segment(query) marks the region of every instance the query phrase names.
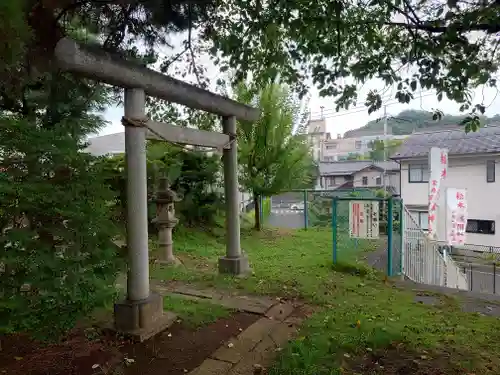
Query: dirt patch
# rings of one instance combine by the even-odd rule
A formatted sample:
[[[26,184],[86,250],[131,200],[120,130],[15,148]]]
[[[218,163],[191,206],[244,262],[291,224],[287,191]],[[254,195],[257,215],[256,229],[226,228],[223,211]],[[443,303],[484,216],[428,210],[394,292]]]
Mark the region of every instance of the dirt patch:
[[[197,367],[226,341],[235,336],[255,322],[261,316],[245,313],[238,313],[228,318],[221,319],[211,325],[195,330],[187,330],[180,324],[174,324],[169,330],[141,345],[131,345],[122,349],[122,353],[128,358],[133,359],[134,363],[126,368],[125,375],[154,375],[161,374],[178,375],[183,374]]]
[[[402,345],[397,345],[385,350],[380,350],[366,353],[362,358],[358,358],[347,366],[348,370],[344,373],[351,375],[357,374],[404,375],[463,375],[469,373],[464,370],[451,363],[450,357],[448,353],[417,353],[405,350]]]
[[[70,334],[63,340],[55,344],[44,344],[36,342],[25,336],[21,335],[9,336],[2,338],[2,350],[0,354],[0,369],[1,373],[16,375],[24,374],[29,375],[90,375],[97,374],[94,364],[99,364],[113,366],[119,363],[122,356],[118,349],[119,343],[116,339],[104,336],[96,337],[95,332],[93,337],[88,336],[90,332],[82,330],[76,330]]]
[[[258,319],[259,315],[244,313],[236,313],[230,317],[221,319],[210,325],[197,329],[188,328],[181,322],[175,323],[170,329],[143,343],[132,343],[113,336],[98,335],[95,331],[76,330],[58,344],[43,345],[21,335],[3,337],[0,355],[0,374],[17,375],[99,375],[103,374],[150,375],[162,374],[181,375],[197,367],[226,341],[248,327]]]

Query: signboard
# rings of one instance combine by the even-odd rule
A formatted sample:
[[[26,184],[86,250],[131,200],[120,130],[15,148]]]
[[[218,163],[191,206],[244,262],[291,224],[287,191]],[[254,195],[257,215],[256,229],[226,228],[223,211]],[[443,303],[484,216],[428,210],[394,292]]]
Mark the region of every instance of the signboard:
[[[428,197],[428,234],[431,239],[435,239],[437,235],[438,220],[438,201],[440,196],[442,181],[446,178],[448,171],[448,150],[435,147],[432,147],[429,154],[429,174]]]
[[[379,238],[379,205],[378,201],[350,201],[349,216],[349,233],[351,238],[361,238],[370,239]]]
[[[467,210],[466,189],[448,188],[446,191],[446,236],[448,245],[464,245],[466,237],[467,215]]]

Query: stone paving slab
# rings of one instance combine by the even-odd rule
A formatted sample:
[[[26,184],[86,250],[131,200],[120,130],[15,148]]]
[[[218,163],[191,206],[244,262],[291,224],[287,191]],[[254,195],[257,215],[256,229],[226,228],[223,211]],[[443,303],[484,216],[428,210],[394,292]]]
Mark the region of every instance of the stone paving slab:
[[[262,300],[258,297],[252,298],[253,297],[234,296],[229,297],[223,297],[217,301],[223,306],[237,310],[242,311],[258,314],[265,314],[277,301],[270,301]]]
[[[271,307],[265,314],[268,318],[277,320],[282,321],[289,317],[295,309],[295,305],[288,303],[278,303]]]
[[[212,354],[211,358],[225,361],[233,363],[238,363],[245,355],[256,347],[278,323],[280,322],[263,317],[249,327],[235,338],[230,340],[226,345],[220,347],[216,352]]]
[[[314,308],[305,304],[286,302],[268,297],[250,296],[245,296],[213,290],[198,290],[193,286],[171,283],[167,284],[157,284],[155,289],[161,294],[175,295],[186,299],[210,302],[236,310],[258,314],[262,317],[237,336],[232,338],[218,349],[196,369],[190,372],[189,375],[252,375],[256,373],[264,373],[264,369],[270,365],[277,354],[278,350],[297,334],[298,329],[304,320],[314,312]]]
[[[202,290],[191,287],[187,285],[179,285],[173,284],[173,285],[169,287],[167,285],[167,289],[171,291],[172,293],[198,297],[201,298],[205,298],[210,299],[215,298],[217,293],[211,290]]]
[[[287,323],[280,323],[270,332],[269,336],[278,347],[282,346],[292,339],[298,328],[296,325]]]
[[[233,367],[232,367],[228,373],[228,375],[243,375],[254,374],[258,369],[267,367],[271,364],[277,353],[277,347],[273,340],[266,336],[250,353]]]
[[[234,310],[258,314],[264,314],[275,305],[279,302],[278,301],[269,297],[263,296],[251,296],[233,295],[209,289],[204,289],[200,290],[190,286],[172,283],[172,285],[166,284],[159,284],[155,285],[155,290],[159,293],[165,295],[173,295],[192,300],[205,300]]]
[[[232,364],[227,362],[215,360],[209,358],[204,361],[201,365],[189,373],[191,375],[217,375],[221,374],[226,373],[232,368]]]
[[[264,369],[270,365],[277,354],[278,350],[297,334],[299,326],[306,317],[292,304],[287,303],[274,306],[265,313],[269,316],[264,316],[241,333],[235,338],[231,339],[210,356],[210,361],[206,361],[197,369],[192,371],[189,375],[212,375],[214,367],[218,369],[220,375],[252,375],[256,373],[263,373]]]

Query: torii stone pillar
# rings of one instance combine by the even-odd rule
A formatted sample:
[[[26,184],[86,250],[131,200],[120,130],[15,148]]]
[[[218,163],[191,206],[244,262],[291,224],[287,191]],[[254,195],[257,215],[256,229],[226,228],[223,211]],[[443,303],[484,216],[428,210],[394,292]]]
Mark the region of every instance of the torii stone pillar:
[[[224,178],[225,183],[224,186],[226,210],[226,233],[227,237],[226,246],[226,256],[219,258],[219,272],[237,275],[246,275],[250,270],[248,258],[241,250],[240,235],[240,213],[239,209],[240,198],[238,182],[238,168],[237,153],[236,130],[236,120],[235,116],[230,116],[222,118],[223,132],[228,135],[231,143],[229,148],[223,150]]]
[[[175,318],[174,314],[163,312],[163,301],[160,295],[150,292],[149,281],[149,255],[148,246],[147,191],[146,140],[146,127],[128,125],[125,129],[126,171],[127,173],[127,242],[128,254],[127,295],[125,300],[116,304],[114,310],[115,328],[128,334],[141,341],[168,327]],[[145,93],[143,89],[125,89],[125,96],[124,105],[126,118],[141,121],[145,121]]]

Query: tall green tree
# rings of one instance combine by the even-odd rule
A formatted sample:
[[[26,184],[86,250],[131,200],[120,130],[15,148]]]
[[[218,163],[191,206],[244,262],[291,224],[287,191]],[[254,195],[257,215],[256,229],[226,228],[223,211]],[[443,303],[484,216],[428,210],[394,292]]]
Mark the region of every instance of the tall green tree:
[[[42,338],[55,338],[74,326],[76,321],[112,300],[115,293],[114,285],[118,271],[122,268],[123,261],[113,240],[119,232],[116,223],[112,220],[109,204],[114,198],[113,193],[104,180],[104,174],[97,159],[83,152],[85,144],[71,135],[71,129],[80,123],[84,127],[84,120],[71,118],[46,128],[36,123],[44,118],[29,119],[0,112],[0,168],[4,171],[0,176],[0,198],[2,202],[0,221],[0,333],[27,332]]]
[[[399,147],[403,142],[403,140],[394,139],[392,140],[387,140],[384,144],[384,140],[376,140],[371,142],[371,150],[369,153],[369,158],[374,161],[383,161],[388,158],[397,151]]]
[[[238,123],[238,133],[239,161],[241,168],[240,182],[246,190],[253,194],[255,213],[255,229],[261,230],[259,196],[270,196],[293,189],[309,188],[314,184],[316,176],[316,169],[306,134],[304,134],[306,115],[302,110],[303,106],[286,86],[275,83],[271,84],[260,90],[254,88],[244,83],[239,83],[234,90],[237,101],[254,105],[260,108],[262,114],[257,122],[242,121]]]
[[[361,0],[357,1],[331,0],[292,0],[260,1],[228,0],[218,10],[217,15],[205,34],[206,39],[212,42],[215,50],[225,57],[228,65],[237,71],[236,80],[244,79],[250,73],[254,80],[266,81],[279,74],[282,80],[301,92],[306,92],[311,81],[320,89],[321,96],[336,96],[337,109],[348,108],[358,102],[366,103],[369,113],[382,106],[384,90],[373,90],[364,98],[358,97],[358,85],[375,78],[397,89],[394,97],[401,103],[408,103],[420,90],[435,89],[438,101],[445,97],[460,103],[462,111],[468,112],[468,122],[473,130],[478,123],[479,115],[485,111],[486,102],[473,103],[472,88],[483,86],[496,86],[496,74],[500,58],[498,33],[500,29],[500,7],[498,2],[477,0]]]

